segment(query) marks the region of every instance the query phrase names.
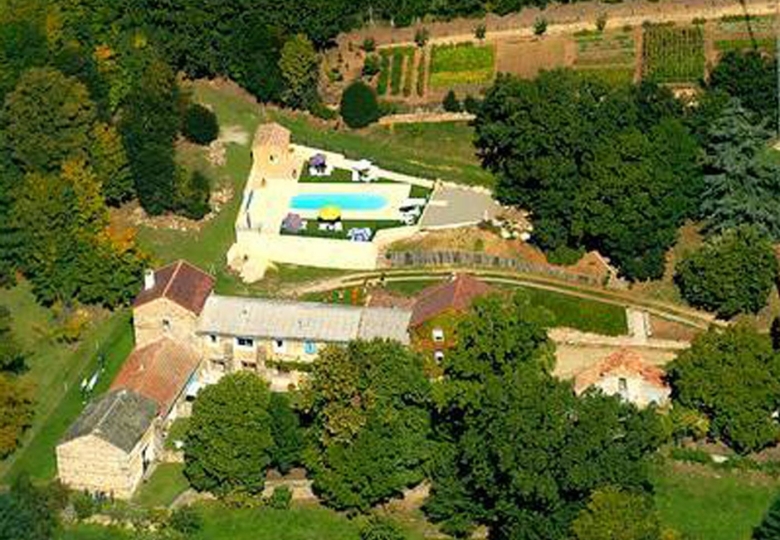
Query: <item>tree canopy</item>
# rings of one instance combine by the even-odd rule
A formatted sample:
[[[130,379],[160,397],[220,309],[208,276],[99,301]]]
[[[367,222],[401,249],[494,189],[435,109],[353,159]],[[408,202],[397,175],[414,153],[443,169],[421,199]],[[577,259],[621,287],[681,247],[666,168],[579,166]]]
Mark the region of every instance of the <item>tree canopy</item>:
[[[421,481],[424,476],[423,467],[429,457],[430,411],[430,384],[424,373],[422,358],[399,343],[379,340],[350,342],[346,347],[329,347],[321,352],[303,389],[302,406],[311,437],[303,459],[314,481],[313,488],[325,503],[338,509],[354,509],[365,511],[373,505],[401,493],[403,489]]]
[[[582,510],[572,524],[572,531],[576,540],[661,540],[662,534],[659,518],[653,504],[652,498],[647,495],[623,491],[610,487],[597,490],[593,493],[585,509]]]
[[[759,450],[776,442],[780,434],[780,425],[772,416],[780,404],[780,356],[772,347],[771,338],[743,324],[721,330],[714,328],[699,336],[693,342],[691,348],[680,353],[666,371],[672,388],[675,404],[702,412],[709,420],[709,435],[724,442],[738,452],[745,453]]]
[[[356,81],[347,87],[342,95],[340,110],[342,116],[346,124],[352,128],[362,128],[376,121],[380,116],[379,108],[375,92],[371,87],[360,81]]]
[[[477,114],[475,143],[483,166],[498,176],[497,195],[502,203],[519,205],[531,211],[534,224],[533,242],[550,251],[563,247],[597,249],[610,258],[631,279],[657,278],[662,274],[665,252],[675,240],[677,227],[695,212],[701,187],[701,175],[696,161],[698,145],[680,118],[680,107],[669,91],[648,83],[635,87],[614,87],[583,78],[571,71],[557,70],[543,73],[532,82],[501,75],[487,94]]]
[[[729,318],[740,313],[756,313],[766,305],[769,294],[777,278],[777,261],[772,242],[754,227],[741,226],[709,240],[700,248],[679,261],[675,269],[675,280],[684,298],[692,305],[716,312],[720,317]]]
[[[709,87],[714,90],[723,91],[734,98],[739,99],[743,106],[755,114],[762,122],[766,122],[770,126],[776,126],[777,118],[777,64],[773,57],[754,50],[748,51],[726,51],[709,74]]]
[[[206,387],[200,393],[193,407],[192,415],[185,440],[185,474],[196,489],[224,495],[237,490],[253,493],[262,492],[266,471],[271,463],[273,448],[273,437],[271,429],[271,418],[268,412],[270,393],[266,383],[252,373],[241,372],[224,376],[217,384]]]
[[[519,325],[482,325],[489,303],[479,306],[464,320],[456,349],[444,358],[444,377],[436,387],[436,409],[434,429],[438,440],[432,472],[432,492],[425,509],[432,519],[442,522],[445,533],[466,535],[476,523],[488,525],[493,539],[567,539],[573,518],[594,490],[610,485],[641,491],[649,488],[646,457],[657,448],[662,436],[654,411],[639,411],[617,399],[592,392],[577,398],[570,385],[551,376],[539,360],[551,353],[551,346],[534,314]],[[479,326],[488,331],[479,341],[460,338]],[[508,314],[514,311],[511,303],[503,311]]]
[[[767,510],[760,524],[754,528],[752,535],[752,540],[773,540],[780,537],[780,496],[776,496]]]

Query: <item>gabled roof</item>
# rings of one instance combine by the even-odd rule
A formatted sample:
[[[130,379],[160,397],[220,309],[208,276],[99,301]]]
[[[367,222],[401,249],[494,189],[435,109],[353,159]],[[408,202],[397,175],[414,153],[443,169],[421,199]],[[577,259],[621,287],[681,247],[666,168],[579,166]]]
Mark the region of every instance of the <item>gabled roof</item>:
[[[286,146],[290,144],[291,133],[288,129],[275,122],[262,124],[256,130],[253,146]]]
[[[111,391],[89,404],[70,427],[61,441],[60,444],[88,435],[93,435],[100,438],[127,453],[131,452],[152,424],[157,414],[157,407],[155,402],[132,391],[122,389]]]
[[[155,402],[159,414],[163,416],[167,415],[177,398],[183,390],[192,374],[198,366],[200,358],[196,351],[186,344],[164,337],[154,342],[133,351],[124,364],[120,372],[112,384],[112,389],[126,389],[131,390]]]
[[[207,297],[213,290],[215,279],[203,271],[183,260],[180,260],[154,271],[154,286],[148,289],[144,288],[135,299],[133,306],[137,307],[157,299],[166,298],[195,314],[200,314]]]
[[[199,320],[198,331],[202,333],[263,338],[294,339],[342,343],[356,339],[388,338],[408,344],[408,325],[411,312],[403,309],[361,307],[309,302],[303,302],[211,295],[208,299]]]
[[[639,353],[630,349],[623,348],[607,356],[592,366],[582,371],[575,377],[574,386],[575,392],[579,393],[584,391],[606,377],[612,376],[643,379],[645,383],[660,389],[669,388],[664,379],[665,373],[663,369],[655,365],[647,364]]]
[[[465,311],[470,307],[475,298],[491,292],[491,287],[479,280],[467,274],[458,274],[453,278],[446,282],[429,287],[420,292],[414,306],[410,326],[415,327],[448,310]]]

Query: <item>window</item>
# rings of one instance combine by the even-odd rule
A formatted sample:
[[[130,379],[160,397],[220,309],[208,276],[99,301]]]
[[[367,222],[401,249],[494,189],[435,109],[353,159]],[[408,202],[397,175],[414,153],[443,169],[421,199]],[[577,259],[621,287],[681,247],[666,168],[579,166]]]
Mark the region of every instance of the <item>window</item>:
[[[209,342],[211,345],[215,345],[218,343],[218,339],[217,335],[213,334],[210,334],[209,337]]]
[[[278,162],[278,158],[276,154],[271,154],[270,153],[269,160],[271,164],[275,164]]]
[[[622,377],[618,379],[618,390],[621,395],[626,395],[628,390],[627,385],[627,379]]]
[[[315,342],[311,341],[305,341],[304,344],[304,352],[307,354],[316,354],[317,352],[317,346]]]
[[[436,350],[434,353],[434,359],[438,362],[439,362],[443,361],[444,357],[444,352],[440,350]]]
[[[170,331],[171,327],[171,321],[168,319],[163,319],[162,322],[163,330],[166,332]]]
[[[257,366],[255,363],[251,362],[242,362],[242,366],[243,370],[248,371],[256,371]]]
[[[224,360],[222,359],[214,359],[211,361],[212,369],[218,373],[222,373],[226,372],[226,364]]]
[[[444,341],[444,333],[442,329],[440,328],[434,328],[432,332],[432,337],[435,342],[440,342]]]
[[[242,337],[237,337],[236,340],[236,345],[241,348],[251,349],[254,348],[254,341],[252,338]]]
[[[273,352],[278,354],[282,354],[286,352],[286,344],[284,340],[282,339],[274,339],[273,342]]]

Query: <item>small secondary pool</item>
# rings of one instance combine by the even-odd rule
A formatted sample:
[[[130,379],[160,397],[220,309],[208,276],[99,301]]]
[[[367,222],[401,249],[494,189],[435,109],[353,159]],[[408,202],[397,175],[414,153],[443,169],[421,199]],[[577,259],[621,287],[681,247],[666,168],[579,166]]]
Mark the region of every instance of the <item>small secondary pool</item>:
[[[382,195],[367,193],[333,193],[321,194],[313,193],[311,194],[300,194],[292,197],[290,205],[290,208],[296,210],[318,210],[327,206],[335,206],[342,210],[379,210],[387,205],[387,199]]]

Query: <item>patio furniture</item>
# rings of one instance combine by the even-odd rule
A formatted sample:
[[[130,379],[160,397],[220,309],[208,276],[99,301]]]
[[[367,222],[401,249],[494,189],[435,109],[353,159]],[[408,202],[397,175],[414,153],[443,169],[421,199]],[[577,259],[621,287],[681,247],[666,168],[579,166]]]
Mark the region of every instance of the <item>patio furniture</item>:
[[[296,233],[300,231],[306,227],[306,221],[302,219],[300,215],[292,212],[287,214],[282,223],[282,229],[291,232]]]
[[[316,154],[310,158],[309,163],[309,175],[319,177],[329,176],[332,172],[332,168],[328,165],[326,157],[324,154]]]
[[[371,162],[367,160],[360,160],[353,166],[352,173],[352,182],[371,182],[376,180],[376,174],[373,166]]]
[[[333,222],[341,219],[342,212],[340,208],[336,206],[323,206],[319,211],[318,215],[318,219],[322,221],[328,221]]]
[[[348,231],[347,236],[351,241],[360,242],[371,242],[372,231],[369,227],[365,227],[363,228],[352,228]]]

